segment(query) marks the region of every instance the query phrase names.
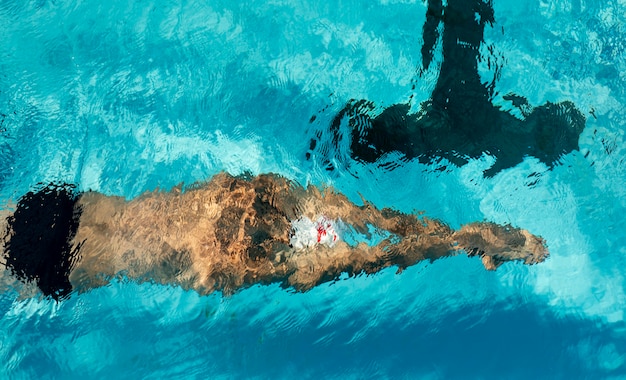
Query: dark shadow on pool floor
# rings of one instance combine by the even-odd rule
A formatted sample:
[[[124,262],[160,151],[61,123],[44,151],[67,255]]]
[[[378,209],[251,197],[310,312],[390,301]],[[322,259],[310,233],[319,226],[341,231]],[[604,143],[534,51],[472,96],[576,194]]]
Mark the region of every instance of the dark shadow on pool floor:
[[[375,163],[388,152],[400,152],[407,159],[417,158],[421,163],[430,163],[445,158],[458,167],[486,153],[496,158],[496,163],[483,174],[488,177],[519,163],[527,156],[534,156],[551,168],[563,154],[579,149],[578,140],[586,122],[585,117],[572,102],[548,103],[533,108],[524,96],[509,94],[504,96],[522,115],[521,119],[493,104],[495,83],[501,69],[493,55],[493,46],[487,47],[491,54],[486,57],[480,56],[480,47],[484,40],[484,27],[495,23],[492,1],[472,0],[449,0],[445,7],[440,0],[429,0],[423,37],[421,72],[428,70],[433,61],[435,45],[441,40],[443,57],[437,82],[430,98],[421,104],[418,113],[411,113],[408,102],[393,105],[377,113],[375,104],[366,100],[351,100],[334,118],[330,126],[330,143],[335,149],[322,149],[319,154],[329,170],[334,169],[329,152],[335,152],[341,138],[350,138],[351,157],[362,162]],[[478,61],[486,60],[496,74],[492,82],[482,83],[478,71]],[[347,122],[352,135],[343,137],[340,125]],[[312,151],[321,145],[318,136],[309,144]],[[439,36],[440,24],[443,24],[443,33]]]

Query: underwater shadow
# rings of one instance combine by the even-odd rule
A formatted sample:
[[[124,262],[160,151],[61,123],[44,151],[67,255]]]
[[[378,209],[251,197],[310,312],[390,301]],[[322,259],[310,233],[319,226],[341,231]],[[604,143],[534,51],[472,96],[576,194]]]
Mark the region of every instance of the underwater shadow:
[[[334,118],[329,129],[334,149],[322,148],[320,154],[327,170],[335,170],[330,152],[338,152],[338,146],[346,133],[342,131],[341,123],[348,123],[350,155],[354,160],[374,164],[384,155],[391,152],[399,152],[408,160],[416,158],[422,163],[428,164],[445,158],[458,167],[486,153],[496,158],[495,164],[484,172],[484,176],[490,177],[523,161],[526,156],[534,156],[551,168],[565,154],[579,149],[578,139],[587,122],[584,116],[570,100],[558,103],[549,102],[533,108],[525,97],[509,93],[503,97],[521,112],[521,119],[492,103],[496,81],[501,68],[491,56],[485,57],[480,56],[480,47],[484,40],[484,29],[487,24],[492,26],[495,20],[492,1],[474,0],[449,0],[444,7],[442,0],[428,0],[426,20],[423,29],[422,63],[420,73],[424,73],[432,65],[436,44],[441,43],[443,57],[437,81],[430,98],[422,103],[417,113],[411,113],[409,102],[392,105],[378,113],[373,101],[352,99]],[[478,63],[485,59],[496,73],[492,82],[482,83],[478,71]],[[322,144],[312,138],[310,146],[312,151]],[[493,48],[489,47],[490,54],[493,55]]]

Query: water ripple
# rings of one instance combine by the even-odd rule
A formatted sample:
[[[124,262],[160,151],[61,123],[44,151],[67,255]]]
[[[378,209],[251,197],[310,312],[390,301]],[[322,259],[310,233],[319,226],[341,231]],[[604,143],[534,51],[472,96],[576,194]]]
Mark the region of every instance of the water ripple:
[[[440,218],[453,227],[483,219],[526,228],[546,239],[552,255],[541,265],[508,264],[487,273],[478,259],[459,256],[411,267],[398,274],[393,267],[375,275],[344,278],[302,294],[273,286],[256,286],[228,297],[218,294],[203,296],[180,288],[119,280],[59,303],[38,299],[19,299],[10,291],[0,294],[0,378],[94,377],[191,378],[419,378],[499,377],[623,377],[626,358],[624,335],[624,262],[626,242],[622,226],[625,202],[623,74],[625,70],[623,16],[614,2],[579,3],[495,2],[496,27],[485,29],[485,40],[507,59],[496,88],[496,105],[508,106],[499,97],[510,92],[524,94],[533,105],[572,99],[589,118],[579,143],[581,150],[562,157],[554,169],[530,158],[488,180],[480,176],[494,161],[487,155],[458,168],[444,160],[423,165],[392,154],[379,166],[350,161],[346,138],[333,146],[328,129],[333,117],[351,98],[367,98],[382,106],[410,101],[413,108],[428,97],[438,75],[437,61],[425,72],[415,72],[420,63],[421,29],[428,5],[424,2],[382,1],[378,4],[268,1],[254,0],[244,6],[223,1],[29,1],[1,1],[0,113],[9,115],[0,148],[0,199],[14,198],[42,180],[63,179],[112,194],[133,197],[145,190],[201,180],[218,172],[277,172],[304,183],[333,185],[357,203],[363,196],[376,205]],[[312,136],[319,133],[325,162],[304,161]],[[485,79],[495,73],[483,69]]]

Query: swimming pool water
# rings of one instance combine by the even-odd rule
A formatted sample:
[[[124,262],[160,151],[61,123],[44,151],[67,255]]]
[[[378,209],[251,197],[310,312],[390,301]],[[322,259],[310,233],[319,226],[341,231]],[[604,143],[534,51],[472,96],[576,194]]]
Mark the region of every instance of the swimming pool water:
[[[311,136],[327,127],[349,99],[367,99],[383,107],[411,99],[412,107],[427,99],[437,79],[437,66],[418,74],[426,7],[423,1],[398,0],[323,2],[290,0],[231,2],[137,0],[25,1],[3,0],[0,4],[0,205],[8,207],[39,182],[63,181],[108,194],[133,198],[144,191],[200,181],[224,170],[234,174],[276,172],[301,183],[330,184],[358,202],[361,195],[378,206],[410,212],[421,210],[456,227],[480,219],[515,225],[546,238],[552,256],[535,267],[512,262],[488,273],[478,259],[462,256],[417,265],[397,274],[394,267],[375,275],[345,278],[301,294],[271,286],[255,286],[228,297],[217,294],[203,296],[176,288],[121,280],[58,303],[45,299],[20,299],[8,288],[0,296],[0,377],[12,378],[494,378],[626,378],[626,237],[625,46],[626,1],[572,1],[493,1],[495,25],[486,28],[481,54],[499,63],[478,62],[478,72],[485,83],[497,77],[493,102],[512,113],[518,112],[503,96],[510,93],[524,95],[532,105],[571,100],[588,119],[579,141],[580,151],[568,152],[552,170],[533,156],[487,179],[482,174],[494,161],[488,154],[459,168],[442,162],[427,165],[390,155],[400,166],[393,170],[350,160],[339,145],[336,169],[328,172],[320,160],[306,158]]]

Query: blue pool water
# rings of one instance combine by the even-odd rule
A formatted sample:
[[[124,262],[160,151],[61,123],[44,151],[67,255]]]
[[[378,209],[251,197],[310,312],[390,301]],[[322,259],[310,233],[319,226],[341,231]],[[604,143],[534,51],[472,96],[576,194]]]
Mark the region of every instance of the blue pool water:
[[[311,136],[327,127],[349,99],[367,99],[383,107],[411,99],[414,105],[427,99],[437,79],[436,65],[420,74],[422,27],[426,18],[426,3],[415,0],[344,1],[333,3],[303,0],[247,1],[76,0],[0,1],[0,204],[8,207],[39,182],[63,181],[108,194],[132,198],[147,190],[203,180],[223,170],[235,174],[276,172],[304,184],[331,184],[358,203],[361,195],[378,206],[410,212],[421,210],[454,226],[477,220],[509,223],[545,237],[552,254],[546,262],[531,267],[512,262],[488,273],[478,259],[461,256],[415,265],[398,275],[393,267],[376,275],[345,278],[301,294],[271,286],[255,286],[228,297],[217,294],[203,296],[174,287],[118,281],[58,303],[48,299],[20,299],[11,289],[0,293],[0,378],[66,378],[626,378],[626,229],[626,55],[626,2],[622,0],[493,0],[495,24],[486,28],[481,53],[498,61],[498,66],[479,61],[478,72],[485,83],[497,75],[494,103],[515,114],[516,109],[502,97],[510,92],[525,96],[533,107],[549,102],[572,101],[588,120],[579,140],[580,150],[565,154],[553,169],[532,157],[487,179],[482,174],[494,161],[488,154],[460,166],[402,161],[394,171],[342,157],[347,147],[337,146],[335,170],[329,172],[318,157],[306,158]]]

